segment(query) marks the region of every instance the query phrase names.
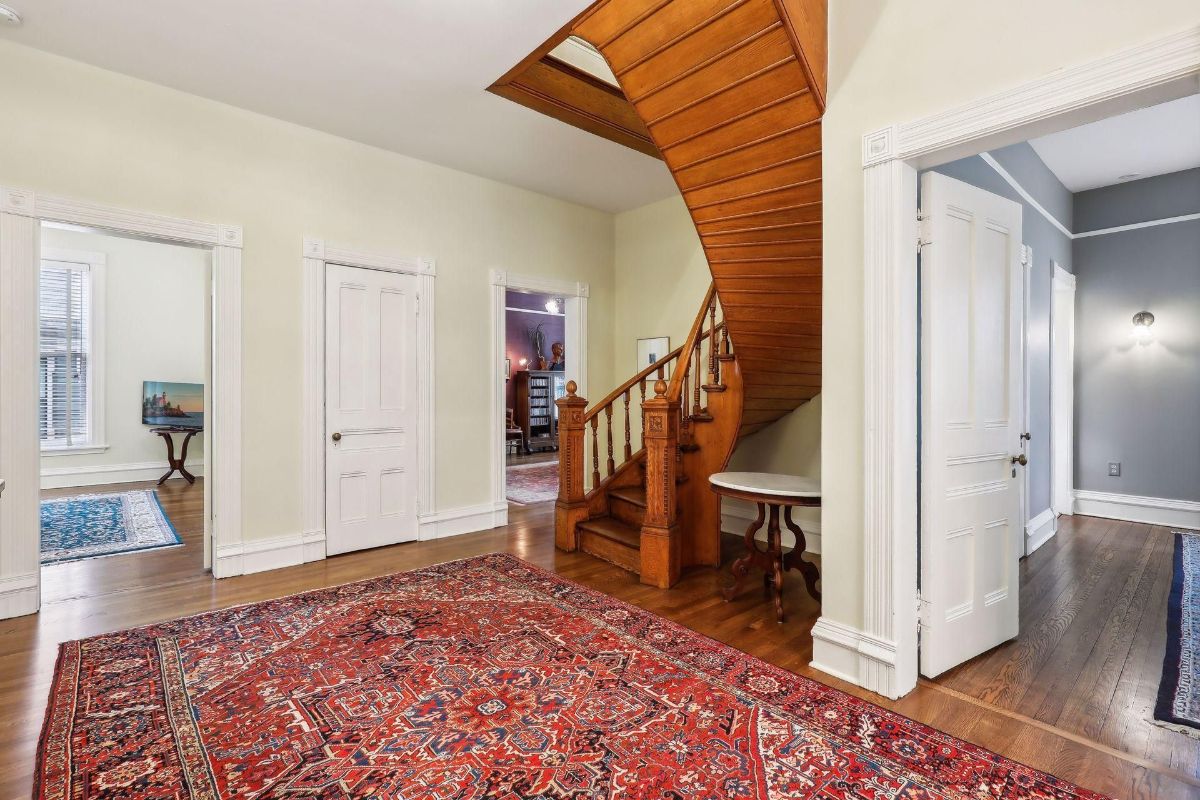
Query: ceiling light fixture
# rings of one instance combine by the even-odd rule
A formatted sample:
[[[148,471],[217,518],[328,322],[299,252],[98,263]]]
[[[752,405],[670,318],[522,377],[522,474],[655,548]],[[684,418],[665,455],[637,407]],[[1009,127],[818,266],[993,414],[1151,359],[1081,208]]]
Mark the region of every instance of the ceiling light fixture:
[[[22,23],[22,19],[19,13],[14,9],[6,5],[0,4],[0,24],[11,26],[20,26]]]
[[[1138,339],[1145,340],[1149,338],[1151,334],[1150,329],[1155,321],[1154,315],[1148,311],[1141,311],[1134,315],[1132,319],[1135,335]]]
[[[556,314],[560,313],[560,301],[557,299],[551,299],[545,303],[545,307],[546,311],[552,314]]]

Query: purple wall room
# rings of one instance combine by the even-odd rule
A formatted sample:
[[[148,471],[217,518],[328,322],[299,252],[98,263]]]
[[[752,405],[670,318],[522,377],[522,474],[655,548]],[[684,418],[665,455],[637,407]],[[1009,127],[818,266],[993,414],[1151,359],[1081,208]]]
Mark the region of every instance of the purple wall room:
[[[532,340],[533,331],[540,325],[545,338],[544,356],[549,367],[553,357],[551,352],[553,343],[565,343],[565,330],[564,299],[554,295],[507,290],[505,301],[505,352],[510,368],[506,385],[506,406],[514,409],[515,399],[515,383],[511,378],[519,371],[539,368]]]

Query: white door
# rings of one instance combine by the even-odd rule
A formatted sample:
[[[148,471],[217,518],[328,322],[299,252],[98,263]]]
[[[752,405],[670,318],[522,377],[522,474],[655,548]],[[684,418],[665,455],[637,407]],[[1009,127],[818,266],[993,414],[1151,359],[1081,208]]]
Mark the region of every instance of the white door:
[[[1022,325],[1021,207],[1016,203],[933,172],[922,177],[922,248],[921,591],[922,596],[920,660],[921,673],[932,677],[1018,635],[1018,561],[1024,545],[1020,512],[1021,467],[1010,459],[1021,452]]]
[[[326,268],[326,548],[329,555],[417,539],[416,422],[417,418],[416,321],[418,280],[415,276],[329,264]]]

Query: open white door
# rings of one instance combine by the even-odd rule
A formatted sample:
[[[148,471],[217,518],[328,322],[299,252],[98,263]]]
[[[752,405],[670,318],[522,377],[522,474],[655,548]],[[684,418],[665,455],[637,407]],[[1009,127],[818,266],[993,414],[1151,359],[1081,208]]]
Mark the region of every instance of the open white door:
[[[329,264],[326,268],[326,550],[329,555],[417,539],[418,534],[416,464],[417,380],[416,360],[418,280],[416,276]]]
[[[1018,635],[1018,562],[1023,546],[1023,526],[1020,515],[1020,468],[1011,458],[1021,452],[1022,209],[1017,203],[933,172],[922,176],[922,323],[921,614],[920,671],[927,676],[934,676]]]

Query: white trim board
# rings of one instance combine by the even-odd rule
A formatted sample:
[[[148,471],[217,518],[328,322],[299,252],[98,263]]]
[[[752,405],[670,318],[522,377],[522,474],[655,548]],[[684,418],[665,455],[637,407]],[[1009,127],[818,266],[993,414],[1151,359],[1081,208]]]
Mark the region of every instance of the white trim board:
[[[1128,521],[1168,527],[1200,530],[1200,502],[1143,496],[1125,495],[1077,489],[1074,493],[1074,510],[1076,514]]]
[[[301,556],[305,562],[325,559],[325,506],[326,488],[325,465],[325,315],[326,293],[325,266],[329,264],[418,275],[417,352],[418,409],[417,432],[417,497],[418,517],[434,511],[436,467],[434,447],[435,417],[435,359],[434,327],[436,303],[435,285],[436,265],[431,258],[410,258],[352,249],[332,244],[318,238],[305,237],[302,244],[302,324],[303,346],[301,455],[302,498],[300,539],[305,543]],[[256,566],[264,562],[260,559],[251,563]]]
[[[861,629],[843,624],[841,643],[819,622],[814,631],[813,667],[827,670],[888,697],[900,697],[915,688],[918,669],[917,598],[917,397],[916,309],[917,171],[1109,116],[1194,93],[1200,70],[1200,25],[1078,66],[1056,70],[1041,78],[911,122],[897,122],[864,134],[862,142],[864,201],[863,281],[864,369],[863,563],[849,566],[863,577]],[[858,612],[828,608],[824,612],[833,616]]]
[[[1024,527],[1025,541],[1024,552],[1026,556],[1031,555],[1057,533],[1057,516],[1052,509],[1048,508],[1032,518]]]
[[[114,483],[126,483],[158,480],[168,469],[167,465],[160,461],[62,467],[46,467],[41,470],[41,489],[83,487]],[[189,472],[198,477],[204,477],[204,461],[194,462],[189,461],[186,465]],[[171,480],[185,480],[180,476],[176,475]]]
[[[209,475],[206,507],[213,510],[205,519],[205,547],[240,546],[242,539],[242,230],[241,226],[200,222],[37,193],[33,190],[0,187],[0,376],[0,471],[7,483],[4,500],[0,505],[0,585],[12,577],[33,575],[34,584],[0,604],[0,616],[34,613],[39,609],[39,496],[41,479],[40,450],[36,427],[28,422],[37,418],[36,372],[38,275],[40,264],[40,229],[42,222],[80,226],[155,240],[165,240],[212,250],[212,300],[211,391],[211,414],[205,441]],[[214,575],[224,577],[216,564]]]
[[[491,292],[491,316],[490,377],[492,392],[490,407],[490,442],[489,455],[492,504],[502,524],[507,523],[506,474],[504,427],[506,400],[504,365],[506,355],[506,290],[526,291],[558,296],[564,298],[564,347],[566,355],[565,379],[576,381],[578,397],[587,398],[588,301],[590,294],[589,285],[581,282],[515,273],[499,269],[491,269],[489,273]]]
[[[325,557],[323,532],[318,535],[300,533],[264,539],[252,540],[237,545],[223,546],[216,551],[216,562],[226,571],[238,574],[250,574],[299,565]],[[422,540],[440,538],[487,530],[505,524],[500,511],[488,504],[453,509],[435,514],[420,515],[420,538]],[[0,604],[4,600],[0,593]]]
[[[988,152],[980,153],[980,158],[986,163],[1028,203],[1058,230],[1071,240],[1112,234],[1181,222],[1200,220],[1200,213],[1188,214],[1077,233],[1072,232],[1045,208]]]

